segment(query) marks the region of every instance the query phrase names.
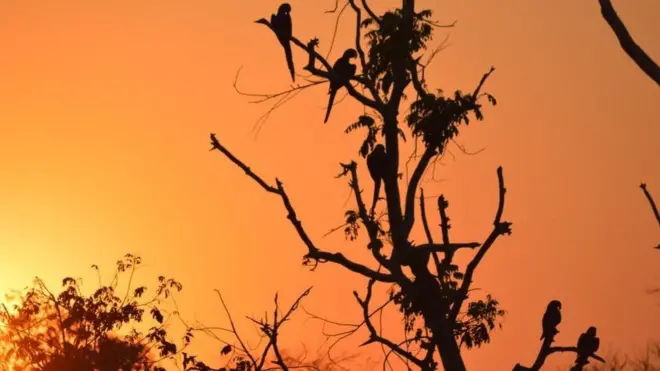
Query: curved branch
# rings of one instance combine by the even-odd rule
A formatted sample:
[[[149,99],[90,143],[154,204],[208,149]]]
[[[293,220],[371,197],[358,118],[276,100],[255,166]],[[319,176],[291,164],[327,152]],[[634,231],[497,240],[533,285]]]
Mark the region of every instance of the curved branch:
[[[549,354],[551,354],[559,352],[572,352],[577,354],[578,351],[576,346],[556,346],[554,347],[550,347],[549,352]],[[589,357],[597,360],[603,363],[607,362],[600,356],[596,354],[593,354],[589,356]]]
[[[375,271],[363,265],[354,262],[346,258],[340,253],[332,253],[320,250],[315,245],[302,226],[290,201],[281,181],[276,178],[276,186],[270,185],[252,171],[249,167],[236,157],[225,147],[218,141],[214,133],[210,134],[212,147],[211,150],[218,150],[245,172],[247,176],[251,178],[267,192],[279,195],[288,213],[288,218],[301,239],[307,247],[308,251],[304,257],[306,261],[311,260],[318,262],[324,262],[329,261],[341,265],[350,270],[372,279],[383,282],[396,282],[393,276]]]
[[[625,25],[616,12],[610,0],[599,0],[602,15],[609,25],[612,30],[615,34],[621,46],[628,55],[637,65],[642,71],[660,86],[660,67],[653,60],[634,40],[628,31]]]
[[[364,322],[369,332],[369,339],[359,346],[364,346],[373,343],[380,343],[391,349],[393,352],[415,364],[423,370],[429,370],[429,366],[424,363],[424,361],[417,358],[411,353],[403,349],[398,345],[390,340],[379,335],[376,329],[370,319],[369,310],[369,303],[371,299],[373,286],[375,282],[374,280],[369,280],[367,287],[367,292],[364,300],[360,298],[359,294],[355,291],[353,293],[356,299],[361,307],[363,312]]]
[[[383,21],[371,10],[371,9],[367,3],[367,0],[361,0],[362,5],[365,10],[369,16],[371,18],[379,24]]]
[[[643,191],[651,207],[657,221],[660,226],[660,214],[658,210],[657,206],[654,201],[654,200],[649,192],[648,193],[647,187],[645,183],[640,183],[640,187]]]

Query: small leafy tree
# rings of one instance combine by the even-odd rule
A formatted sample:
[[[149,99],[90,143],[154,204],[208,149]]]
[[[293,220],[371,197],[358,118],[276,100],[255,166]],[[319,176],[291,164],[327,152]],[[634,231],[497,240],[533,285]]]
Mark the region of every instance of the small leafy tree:
[[[57,294],[50,290],[41,279],[36,278],[32,287],[10,299],[9,305],[2,305],[0,316],[0,363],[5,370],[22,371],[102,371],[165,370],[156,363],[163,359],[174,356],[177,352],[177,346],[169,340],[166,328],[167,320],[166,313],[161,305],[162,301],[182,289],[182,285],[172,278],[158,277],[158,284],[152,292],[144,286],[132,287],[133,278],[142,258],[128,254],[116,263],[116,271],[112,280],[108,285],[101,285],[99,272],[99,286],[90,296],[83,293],[80,280],[69,277],[63,278],[61,291]],[[152,317],[154,324],[146,331],[140,329],[139,325],[146,325],[145,313]],[[127,285],[122,292],[117,291],[121,276],[128,276]],[[94,264],[94,270],[100,269]]]
[[[377,15],[364,0],[344,0],[339,15],[349,6],[355,16],[355,41],[348,56],[357,54],[360,72],[348,79],[316,50],[320,43],[314,36],[306,44],[292,35],[288,41],[308,56],[304,70],[311,74],[306,83],[278,93],[263,95],[259,101],[278,100],[265,116],[300,92],[328,81],[340,82],[350,97],[364,106],[364,112],[345,128],[347,135],[365,131],[363,143],[355,151],[366,159],[378,144],[384,145],[386,154],[382,171],[386,205],[375,212],[363,199],[357,161],[340,162],[341,171],[338,177],[346,177],[354,198],[354,208],[345,211],[345,233],[348,240],[365,244],[370,251],[377,269],[320,247],[306,231],[281,180],[270,182],[255,172],[232,152],[212,133],[211,138],[212,149],[220,152],[241,169],[265,191],[280,198],[288,214],[288,218],[306,248],[304,263],[313,267],[322,263],[336,264],[366,279],[366,293],[353,292],[363,319],[351,333],[365,327],[369,335],[364,344],[378,344],[387,349],[385,360],[392,354],[411,368],[436,371],[438,357],[445,371],[465,371],[461,348],[480,347],[490,341],[491,335],[505,313],[497,300],[489,295],[479,298],[471,297],[474,273],[500,236],[511,234],[511,223],[503,219],[506,190],[502,166],[497,169],[498,199],[491,233],[481,242],[458,242],[450,234],[449,202],[443,194],[437,198],[441,238],[436,238],[428,223],[423,192],[420,188],[422,177],[445,152],[464,126],[483,119],[483,99],[495,105],[495,97],[481,90],[495,69],[491,67],[470,92],[456,91],[449,93],[428,86],[425,71],[442,44],[423,61],[424,53],[436,29],[444,26],[434,21],[430,9],[417,9],[414,0],[402,0],[400,7]],[[404,324],[404,335],[400,339],[383,337],[374,322],[374,316],[392,304],[398,308]],[[404,156],[403,143],[409,139],[415,142],[415,151],[406,162],[414,165],[411,177],[404,180],[400,167]],[[372,307],[373,289],[377,284],[390,288],[389,300],[379,306]],[[472,260],[462,268],[453,259],[462,250],[475,250]],[[420,220],[425,232],[425,242],[414,243],[412,230]],[[278,26],[263,18],[256,21],[274,31],[283,42]],[[342,3],[337,1],[335,12]]]

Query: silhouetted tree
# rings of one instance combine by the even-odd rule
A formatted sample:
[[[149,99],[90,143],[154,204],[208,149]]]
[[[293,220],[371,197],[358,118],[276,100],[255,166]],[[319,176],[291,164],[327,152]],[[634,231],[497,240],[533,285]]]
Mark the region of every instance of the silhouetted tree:
[[[169,340],[165,326],[169,318],[161,305],[161,301],[182,288],[181,284],[173,279],[158,277],[158,284],[152,292],[144,286],[132,287],[133,278],[142,258],[128,254],[116,263],[116,271],[109,285],[102,285],[99,271],[99,287],[90,296],[83,293],[80,280],[69,277],[63,278],[61,291],[57,293],[50,290],[41,279],[36,278],[32,287],[9,298],[9,306],[3,304],[0,316],[0,363],[4,370],[23,371],[102,371],[165,370],[156,363],[163,359],[174,356],[177,352],[177,346]],[[144,317],[145,311],[156,322],[147,330],[139,328],[148,326]],[[119,293],[118,285],[122,276],[129,276],[126,285]],[[95,264],[92,269],[100,270]]]
[[[628,31],[625,25],[616,12],[610,0],[598,0],[600,4],[601,14],[615,34],[622,48],[628,55],[638,66],[641,70],[660,86],[660,68],[653,60],[634,40]]]
[[[306,248],[304,263],[314,267],[320,263],[337,264],[367,280],[366,294],[353,293],[364,320],[355,326],[353,332],[366,327],[370,336],[363,345],[379,344],[387,349],[386,361],[392,353],[408,365],[422,370],[435,370],[437,354],[445,370],[465,371],[461,348],[478,347],[490,341],[491,333],[505,313],[497,300],[488,295],[481,299],[472,299],[470,293],[476,269],[499,237],[511,233],[511,223],[502,219],[506,192],[502,167],[497,168],[498,200],[491,232],[483,242],[459,242],[452,239],[450,232],[449,204],[444,194],[437,198],[441,238],[435,239],[427,221],[424,196],[417,197],[423,175],[445,151],[457,135],[461,126],[483,118],[482,97],[494,105],[496,101],[492,95],[482,92],[482,87],[495,70],[492,66],[482,77],[471,92],[456,91],[448,95],[427,85],[425,70],[442,45],[422,64],[422,58],[435,28],[446,27],[433,21],[431,9],[416,10],[415,0],[402,0],[401,7],[377,15],[364,0],[347,0],[339,15],[350,6],[355,16],[355,42],[334,66],[316,51],[319,39],[312,37],[306,45],[293,35],[289,41],[309,56],[305,68],[313,77],[306,77],[307,83],[279,93],[263,95],[261,101],[278,100],[264,117],[301,91],[331,80],[334,88],[345,87],[349,96],[364,106],[364,113],[346,128],[347,135],[362,129],[367,132],[358,153],[366,159],[378,144],[384,144],[384,160],[372,161],[377,171],[370,171],[375,180],[382,179],[385,196],[385,210],[369,211],[375,207],[365,203],[359,181],[357,161],[340,163],[341,171],[338,177],[346,177],[355,198],[355,208],[346,211],[345,234],[350,241],[364,241],[379,268],[374,270],[366,264],[352,260],[340,253],[324,250],[308,235],[281,180],[270,182],[255,172],[222,144],[215,134],[211,134],[212,149],[222,153],[267,192],[279,197],[288,213],[288,218]],[[391,303],[398,306],[404,322],[405,336],[401,339],[385,338],[374,324],[373,317]],[[416,151],[407,162],[415,164],[410,180],[404,181],[399,169],[403,154],[400,140],[414,139]],[[389,301],[374,308],[371,304],[374,285],[391,286]],[[475,254],[467,266],[461,268],[453,261],[457,251],[467,249],[474,250]],[[427,239],[424,243],[413,243],[411,232],[420,219]],[[273,30],[272,24],[264,18],[255,21]],[[350,61],[356,54],[359,66],[357,74]],[[369,241],[359,240],[364,230]],[[565,347],[565,351],[576,351],[576,347]]]

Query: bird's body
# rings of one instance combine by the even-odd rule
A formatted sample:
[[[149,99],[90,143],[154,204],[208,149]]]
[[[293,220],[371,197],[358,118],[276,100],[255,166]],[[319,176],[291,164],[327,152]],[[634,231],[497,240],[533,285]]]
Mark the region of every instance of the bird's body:
[[[291,10],[291,6],[287,3],[282,3],[278,9],[277,14],[271,15],[271,25],[280,43],[284,49],[288,67],[293,81],[295,81],[295,69],[293,61],[292,51],[290,42],[292,35],[292,22],[290,14]]]
[[[542,320],[542,327],[543,331],[542,333],[541,340],[554,336],[559,332],[556,328],[561,322],[561,302],[557,300],[552,300],[548,305],[545,313]]]
[[[341,58],[338,59],[333,66],[333,70],[340,78],[330,78],[329,99],[324,123],[327,123],[334,101],[337,91],[343,86],[349,82],[350,78],[355,76],[357,66],[350,63],[350,60],[357,57],[357,52],[353,49],[349,49],[344,52]]]
[[[592,326],[585,333],[581,334],[578,340],[577,349],[578,357],[577,355],[576,364],[580,364],[584,365],[588,363],[588,357],[594,354],[599,348],[600,342],[598,337],[596,336],[597,330],[596,328]]]
[[[381,144],[377,144],[374,149],[367,157],[366,161],[369,172],[374,182],[374,192],[372,204],[370,212],[373,215],[378,198],[381,185],[387,164],[387,157],[385,147]]]

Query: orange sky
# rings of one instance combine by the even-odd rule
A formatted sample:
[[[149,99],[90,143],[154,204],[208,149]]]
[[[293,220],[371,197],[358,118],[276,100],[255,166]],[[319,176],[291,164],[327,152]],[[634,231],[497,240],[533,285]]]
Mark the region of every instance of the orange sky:
[[[361,316],[350,291],[364,291],[364,281],[329,264],[312,273],[300,264],[304,248],[288,223],[278,198],[265,194],[221,155],[209,152],[208,132],[216,132],[221,140],[267,179],[282,178],[309,233],[325,248],[343,252],[357,259],[368,259],[363,245],[344,242],[341,233],[320,239],[331,228],[342,223],[343,205],[349,195],[345,180],[334,180],[340,165],[355,155],[360,135],[347,140],[342,130],[362,109],[347,100],[336,106],[328,125],[322,125],[327,86],[309,90],[271,116],[256,142],[250,131],[267,106],[250,104],[231,87],[237,68],[243,66],[239,85],[250,92],[272,92],[288,87],[290,82],[280,47],[271,33],[251,21],[274,12],[279,3],[271,0],[228,1],[118,0],[112,2],[64,1],[0,1],[0,243],[4,252],[0,264],[0,290],[24,287],[35,274],[55,284],[65,275],[93,276],[88,267],[94,262],[107,269],[127,251],[142,255],[145,260],[144,281],[160,273],[177,277],[186,288],[179,299],[183,314],[210,323],[225,323],[212,288],[220,288],[236,316],[269,310],[276,289],[287,303],[310,284],[316,287],[304,304],[309,310],[349,322]],[[429,78],[431,86],[469,91],[492,64],[497,68],[485,89],[497,97],[499,105],[485,110],[486,120],[466,129],[458,140],[470,150],[487,149],[477,156],[468,156],[453,148],[435,174],[446,181],[423,183],[427,196],[448,195],[455,238],[482,241],[490,230],[497,200],[496,166],[502,165],[508,190],[505,219],[513,222],[513,236],[500,238],[477,272],[475,285],[495,295],[509,312],[503,328],[486,348],[466,353],[470,370],[509,370],[516,362],[531,363],[537,351],[541,316],[548,301],[557,298],[565,304],[558,343],[571,344],[588,325],[597,325],[604,349],[636,350],[660,330],[657,299],[644,291],[659,283],[658,227],[638,185],[643,180],[660,199],[660,127],[655,120],[660,91],[625,55],[599,12],[597,1],[424,1],[419,4],[436,10],[435,19],[444,22],[458,21],[448,48],[436,58]],[[614,5],[638,42],[656,59],[660,59],[658,0],[618,1]],[[304,40],[317,35],[326,54],[335,17],[321,12],[335,3],[327,0],[320,9],[308,1],[292,1],[295,35]],[[301,314],[285,331],[285,346],[318,345],[321,339],[316,327]],[[352,16],[340,31],[330,60],[352,44]],[[378,11],[398,3],[394,0],[371,1]],[[569,354],[553,357],[562,366],[574,360]],[[305,63],[303,53],[294,52],[298,67]],[[344,347],[364,340],[364,333]],[[206,354],[218,354],[210,343]],[[246,321],[240,323],[246,331],[253,331]],[[297,175],[299,165],[308,171]]]

